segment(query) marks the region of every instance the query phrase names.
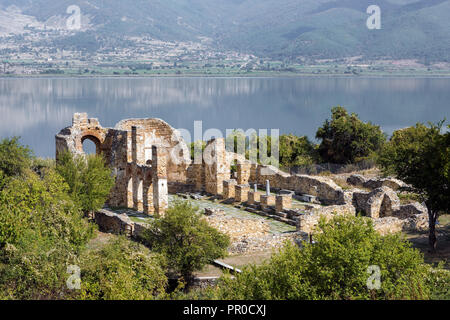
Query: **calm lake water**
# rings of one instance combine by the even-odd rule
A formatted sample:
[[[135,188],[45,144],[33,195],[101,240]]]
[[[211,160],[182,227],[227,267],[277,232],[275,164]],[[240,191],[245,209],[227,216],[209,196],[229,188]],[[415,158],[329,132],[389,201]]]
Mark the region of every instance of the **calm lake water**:
[[[90,117],[97,117],[103,126],[114,126],[119,120],[127,118],[154,117],[163,119],[176,128],[184,128],[193,131],[194,120],[203,120],[203,130],[217,128],[223,131],[234,128],[279,129],[281,133],[292,133],[313,138],[317,129],[330,114],[330,107],[343,104],[350,112],[355,112],[365,121],[370,121],[381,126],[388,135],[395,129],[413,125],[417,122],[436,122],[445,118],[450,119],[450,78],[360,78],[306,77],[302,78],[87,78],[83,79],[73,78],[10,78],[0,79],[0,137],[21,136],[21,141],[34,149],[36,156],[54,157],[54,136],[61,129],[70,125],[73,112],[87,112]]]

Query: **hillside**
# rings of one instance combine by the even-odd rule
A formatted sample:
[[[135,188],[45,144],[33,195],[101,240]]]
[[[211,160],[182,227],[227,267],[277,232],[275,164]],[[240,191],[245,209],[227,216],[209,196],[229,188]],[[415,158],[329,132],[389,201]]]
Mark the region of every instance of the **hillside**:
[[[79,42],[99,42],[99,46],[93,46],[90,50],[97,50],[105,39],[119,39],[124,36],[147,36],[165,41],[199,41],[200,37],[211,38],[216,48],[239,51],[274,58],[334,58],[358,56],[369,58],[418,59],[423,62],[432,61],[450,61],[450,0],[381,0],[376,3],[381,7],[382,30],[369,30],[366,26],[367,14],[365,9],[374,2],[370,0],[205,0],[89,0],[62,0],[55,2],[44,0],[0,0],[0,35],[11,33],[19,34],[31,26],[59,30],[63,30],[68,16],[65,9],[72,4],[81,7],[83,35],[62,33],[53,44],[59,46],[75,45]]]

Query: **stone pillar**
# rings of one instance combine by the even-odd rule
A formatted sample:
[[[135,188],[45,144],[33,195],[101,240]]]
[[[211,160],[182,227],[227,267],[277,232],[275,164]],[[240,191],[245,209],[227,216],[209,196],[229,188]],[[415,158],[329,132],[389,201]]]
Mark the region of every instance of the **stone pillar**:
[[[228,199],[235,198],[235,187],[237,183],[235,179],[231,179],[229,180],[224,180],[223,183],[223,199]]]
[[[275,204],[275,196],[269,195],[270,196],[265,195],[261,195],[260,198],[260,204],[262,209],[265,209],[269,207],[270,206],[274,206]]]
[[[200,191],[204,191],[205,187],[205,175],[204,164],[192,164],[194,173],[195,189],[195,190]]]
[[[270,181],[268,180],[266,180],[266,196],[269,196],[270,194]]]
[[[145,161],[144,156],[144,133],[141,127],[133,126],[132,127],[131,143],[132,142],[131,148],[132,152],[132,162],[138,164],[144,164]]]
[[[230,175],[230,168],[226,160],[225,140],[223,138],[220,138],[209,141],[205,149],[204,155],[205,167],[205,176],[206,192],[216,195],[221,195],[223,191],[223,181],[229,179]]]
[[[249,180],[253,183],[257,183],[258,181],[258,164],[254,163],[252,163],[250,167],[250,176]]]
[[[257,191],[249,191],[248,194],[248,198],[247,202],[250,204],[255,204],[259,202],[260,202],[260,193]]]
[[[237,183],[240,185],[245,185],[249,183],[250,174],[251,164],[248,162],[244,162],[242,163],[238,163],[237,166]]]
[[[168,194],[167,171],[167,156],[166,152],[161,148],[156,147],[158,146],[152,146],[152,173],[153,195],[153,203],[156,215],[164,215],[168,207]]]
[[[276,212],[281,212],[285,209],[291,209],[292,205],[292,196],[290,195],[277,195],[276,198]]]
[[[146,168],[144,173],[143,192],[143,208],[144,214],[150,215],[154,214],[155,210],[153,200],[153,183],[152,172],[152,168]]]
[[[248,193],[250,190],[250,185],[246,184],[244,185],[236,185],[235,188],[235,198],[236,202],[246,202],[248,199]]]

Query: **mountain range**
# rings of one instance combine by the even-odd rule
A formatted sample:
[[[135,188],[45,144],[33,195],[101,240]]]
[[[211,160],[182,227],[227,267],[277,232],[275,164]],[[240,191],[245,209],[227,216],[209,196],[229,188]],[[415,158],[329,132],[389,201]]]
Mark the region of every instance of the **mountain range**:
[[[75,5],[80,8],[82,16],[82,29],[77,32],[82,34],[64,33],[60,36],[68,43],[72,39],[76,41],[94,41],[91,39],[117,38],[128,36],[145,36],[166,41],[197,41],[208,38],[215,47],[251,53],[260,56],[281,59],[311,58],[325,59],[361,56],[368,59],[417,59],[423,61],[450,61],[450,0],[91,0],[87,1],[79,0],[0,0],[0,34],[14,33],[19,34],[31,26],[64,29],[68,6]],[[366,11],[370,5],[378,5],[381,11],[381,30],[369,30],[365,24],[370,15]]]

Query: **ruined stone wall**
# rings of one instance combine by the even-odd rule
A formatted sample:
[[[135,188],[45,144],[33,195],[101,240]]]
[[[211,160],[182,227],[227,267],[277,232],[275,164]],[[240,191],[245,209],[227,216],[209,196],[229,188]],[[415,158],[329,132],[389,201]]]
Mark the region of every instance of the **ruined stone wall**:
[[[151,164],[152,158],[152,146],[156,146],[167,153],[168,159],[167,168],[168,182],[187,183],[187,169],[191,163],[189,149],[177,130],[176,130],[161,119],[147,118],[149,119],[129,119],[120,121],[115,127],[116,130],[131,131],[133,127],[140,128],[139,139],[137,149],[138,157],[137,164]],[[131,153],[132,139],[130,135],[127,142],[128,146],[128,162],[132,161],[132,151]]]

